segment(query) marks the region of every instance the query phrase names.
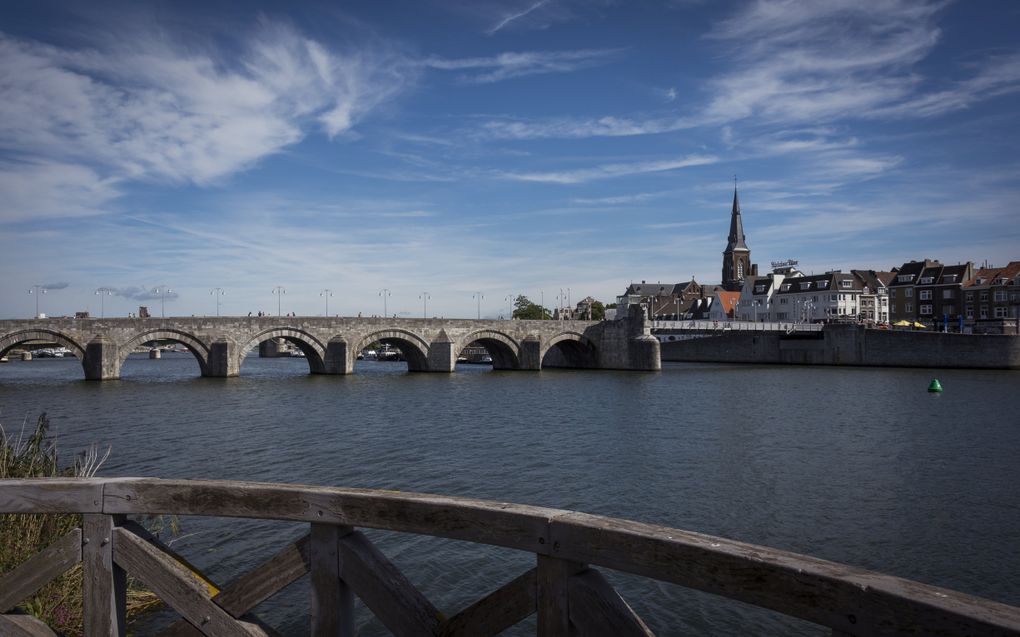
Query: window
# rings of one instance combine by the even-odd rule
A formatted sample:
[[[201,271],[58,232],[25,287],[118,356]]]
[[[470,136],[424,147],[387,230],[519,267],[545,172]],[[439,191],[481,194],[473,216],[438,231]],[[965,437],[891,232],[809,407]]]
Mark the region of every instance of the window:
[[[830,301],[835,301],[838,299],[838,295],[834,294],[830,295]]]
[[[922,300],[932,300],[932,290],[919,290],[919,298]]]
[[[920,315],[932,315],[933,306],[929,304],[924,304],[919,307]]]
[[[908,314],[913,312],[913,305],[910,303],[906,303],[904,307],[904,311]]]
[[[974,298],[974,293],[972,292],[967,292],[965,296],[967,302],[973,302]]]
[[[754,289],[756,294],[757,293],[763,293],[765,290],[765,285],[756,285]]]
[[[743,279],[743,263],[739,261],[738,260],[737,267],[737,278],[739,279]]]
[[[987,290],[984,290],[980,292],[980,300],[983,301],[987,301],[989,297],[988,292]]]
[[[922,277],[919,282],[921,284],[931,284],[934,280],[934,278],[930,276],[926,276],[928,277]]]
[[[1007,318],[1007,312],[1008,308],[999,306],[994,308],[995,312],[995,318]]]
[[[806,290],[810,288],[810,282],[803,282],[801,283],[800,284],[800,289],[802,290]]]
[[[966,310],[966,318],[970,320],[974,319],[974,311],[972,307],[968,307]]]
[[[889,294],[890,298],[895,300],[897,297],[897,290],[895,289],[890,289]]]
[[[948,283],[955,283],[957,280],[957,275],[955,274],[947,274],[944,278],[943,282]]]
[[[952,289],[944,289],[943,291],[942,298],[945,299],[951,299],[955,297],[955,291]]]
[[[788,304],[788,299],[786,298],[781,298],[780,300],[780,304]]]
[[[897,280],[900,282],[909,282],[913,280],[913,275],[908,274],[906,275],[898,275]]]
[[[994,292],[994,300],[997,302],[1005,302],[1007,299],[1007,295],[1006,291],[998,290]]]
[[[823,289],[828,287],[828,281],[818,281],[817,284],[820,289]]]
[[[955,315],[956,313],[955,305],[951,304],[943,305],[943,313],[947,315]]]
[[[906,288],[905,291],[905,297],[908,298],[912,298],[913,296],[913,289],[911,288]]]
[[[988,317],[988,310],[986,306],[982,306],[980,310],[980,318],[983,319],[987,319]]]
[[[841,280],[840,284],[842,288],[852,288],[853,284],[851,280]]]
[[[783,283],[781,287],[781,291],[787,291],[791,288],[791,284],[789,283]]]

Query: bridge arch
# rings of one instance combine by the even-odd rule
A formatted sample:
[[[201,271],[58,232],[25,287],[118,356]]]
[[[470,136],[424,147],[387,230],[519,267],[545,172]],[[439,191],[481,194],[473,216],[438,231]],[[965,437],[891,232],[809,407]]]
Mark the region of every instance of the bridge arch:
[[[472,343],[477,342],[485,348],[492,360],[494,369],[517,369],[521,368],[520,357],[520,344],[513,338],[502,332],[494,330],[477,330],[460,339],[455,345],[455,355],[459,356],[462,351]]]
[[[324,361],[326,348],[319,339],[302,330],[288,327],[278,327],[265,330],[255,335],[242,344],[237,353],[237,369],[239,370],[249,351],[261,343],[271,339],[281,338],[293,344],[304,354],[311,373],[316,374],[325,373],[325,365]]]
[[[135,348],[148,342],[157,341],[168,341],[185,345],[198,362],[203,376],[208,374],[209,346],[197,337],[185,331],[171,328],[155,328],[138,333],[125,342],[119,345],[118,354],[119,358],[117,366],[118,371]]]
[[[428,371],[428,357],[430,346],[422,337],[409,331],[400,329],[384,329],[369,333],[359,339],[356,346],[350,354],[355,357],[373,342],[380,342],[396,347],[401,353],[407,362],[409,371]]]
[[[588,338],[577,332],[563,332],[543,341],[540,353],[541,367],[593,368],[597,368],[599,358],[597,346]]]
[[[29,329],[16,331],[0,337],[0,356],[4,355],[9,350],[18,345],[32,341],[50,341],[55,342],[68,349],[73,351],[79,361],[84,361],[85,355],[85,347],[72,337],[55,330],[39,328],[40,329]]]

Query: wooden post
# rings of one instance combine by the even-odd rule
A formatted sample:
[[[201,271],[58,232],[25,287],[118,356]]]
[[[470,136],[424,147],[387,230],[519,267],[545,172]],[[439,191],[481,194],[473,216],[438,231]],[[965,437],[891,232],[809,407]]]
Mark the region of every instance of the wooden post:
[[[355,633],[354,626],[354,601],[352,591],[340,577],[339,542],[341,537],[353,531],[351,527],[327,524],[311,523],[309,554],[311,586],[311,634],[315,637],[353,637]]]
[[[82,534],[83,590],[83,623],[85,637],[124,637],[126,621],[126,573],[113,563],[113,532],[116,522],[115,516],[99,514],[84,514]]]
[[[568,583],[571,576],[586,569],[587,564],[543,555],[537,555],[537,618],[538,622],[537,633],[538,637],[567,637],[572,634],[569,616],[569,608]]]

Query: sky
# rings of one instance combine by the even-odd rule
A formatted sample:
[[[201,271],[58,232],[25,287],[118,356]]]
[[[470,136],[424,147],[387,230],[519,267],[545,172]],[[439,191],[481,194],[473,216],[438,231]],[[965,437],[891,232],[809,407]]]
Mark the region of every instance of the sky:
[[[765,272],[770,261],[797,259],[805,272],[858,268],[885,270],[913,259],[1001,264],[1020,258],[1020,2],[1002,1],[847,0],[625,1],[571,0],[391,2],[57,2],[14,0],[0,4],[0,318],[44,313],[125,316],[143,304],[158,313],[162,288],[167,315],[215,314],[218,287],[222,315],[262,311],[320,315],[380,314],[447,317],[506,316],[510,297],[523,294],[552,308],[560,295],[613,301],[633,280],[719,282],[736,176],[751,259]]]

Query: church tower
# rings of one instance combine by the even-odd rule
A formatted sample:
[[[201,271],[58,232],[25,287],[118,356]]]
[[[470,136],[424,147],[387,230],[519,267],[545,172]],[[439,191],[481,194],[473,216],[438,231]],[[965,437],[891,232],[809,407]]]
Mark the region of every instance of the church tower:
[[[735,184],[728,242],[723,254],[722,281],[723,288],[729,291],[740,291],[745,277],[757,274],[757,268],[750,263],[750,250],[746,245],[742,222],[741,211],[737,189]]]

